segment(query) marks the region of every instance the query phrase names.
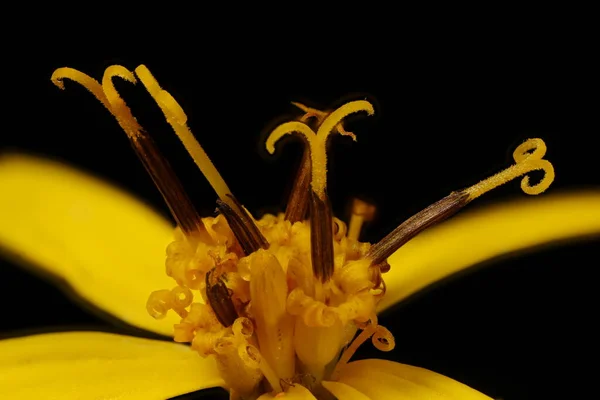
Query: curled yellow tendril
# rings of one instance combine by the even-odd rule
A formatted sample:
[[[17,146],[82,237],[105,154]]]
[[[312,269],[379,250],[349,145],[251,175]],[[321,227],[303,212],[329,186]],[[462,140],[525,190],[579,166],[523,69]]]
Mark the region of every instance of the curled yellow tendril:
[[[161,88],[156,80],[144,65],[140,65],[135,69],[135,73],[162,110],[168,122],[173,128],[175,132],[196,164],[205,176],[221,200],[235,207],[235,203],[231,200],[231,191],[187,126],[187,116],[176,100],[166,91]],[[119,94],[113,83],[113,78],[118,77],[136,85],[137,80],[133,72],[120,65],[112,65],[105,70],[101,84],[89,76],[77,70],[70,68],[59,68],[55,70],[51,78],[52,82],[60,89],[64,89],[63,79],[70,79],[80,84],[94,95],[112,114],[129,137],[134,140],[141,135],[142,129],[129,108]]]
[[[553,165],[547,160],[543,159],[547,149],[543,139],[534,138],[528,140],[517,147],[513,153],[513,157],[516,164],[493,176],[484,180],[464,191],[469,194],[469,200],[472,200],[489,191],[511,180],[535,170],[542,170],[544,175],[540,182],[535,185],[531,185],[529,176],[525,176],[521,182],[521,189],[527,194],[532,195],[536,195],[541,193],[549,187],[553,180],[555,175]]]
[[[374,305],[368,292],[363,292],[355,294],[349,294],[344,302],[336,306],[329,306],[305,294],[301,288],[295,288],[289,293],[286,303],[288,314],[300,317],[307,326],[312,327],[330,327],[336,324],[338,321],[345,324],[352,320],[363,320],[367,319],[370,311]]]
[[[330,111],[323,111],[310,107],[298,102],[290,103],[299,108],[306,113],[303,116],[299,118],[299,121],[304,122],[308,121],[311,118],[316,118],[319,125],[326,118]],[[340,123],[335,127],[335,131],[343,135],[352,137],[353,141],[357,139],[354,133],[345,130],[341,123]]]
[[[147,302],[146,306],[147,310],[152,317],[158,319],[164,318],[169,310],[173,310],[179,314],[184,319],[188,314],[187,306],[190,306],[193,300],[193,294],[187,287],[177,286],[171,290],[160,290],[152,292]]]
[[[63,79],[69,79],[79,84],[91,93],[112,113],[111,107],[100,83],[86,74],[72,68],[65,67],[59,68],[54,71],[51,77],[51,81],[59,88],[63,91],[65,89]]]
[[[97,81],[86,74],[71,68],[58,68],[52,75],[51,79],[54,84],[61,89],[64,89],[63,79],[69,79],[78,83],[93,94],[117,120],[119,124],[129,137],[133,139],[137,138],[143,128],[139,125],[124,101],[118,93],[112,81],[113,77],[119,77],[127,81],[136,84],[136,79],[132,72],[121,66],[115,65],[109,67],[105,70],[101,84]]]
[[[228,385],[234,387],[242,393],[247,393],[252,392],[263,376],[260,369],[262,358],[258,350],[244,339],[236,336],[226,335],[216,340],[214,344],[214,352],[217,356],[217,367],[221,372]]]
[[[391,332],[386,328],[382,326],[378,326],[377,329],[371,338],[373,344],[378,350],[387,352],[392,350],[395,346],[395,340]]]
[[[325,118],[319,127],[316,133],[305,123],[297,121],[288,122],[280,125],[273,130],[267,139],[266,144],[266,148],[269,153],[273,154],[275,150],[274,146],[276,142],[284,136],[295,132],[303,135],[308,143],[311,157],[312,171],[311,187],[321,200],[325,200],[326,177],[327,167],[326,142],[328,137],[345,117],[356,112],[365,111],[371,116],[374,112],[373,106],[368,101],[360,100],[347,103],[335,110]],[[344,134],[342,130],[337,132]]]
[[[254,332],[254,327],[252,321],[248,318],[244,317],[240,317],[235,320],[232,326],[232,330],[235,335],[240,335],[246,339],[250,339]]]
[[[338,361],[331,375],[330,380],[336,380],[339,376],[341,370],[349,361],[359,347],[370,338],[371,338],[373,344],[378,350],[385,351],[391,351],[395,346],[395,341],[393,336],[389,330],[382,326],[378,325],[378,321],[376,315],[372,315],[365,325],[362,331],[343,352]]]

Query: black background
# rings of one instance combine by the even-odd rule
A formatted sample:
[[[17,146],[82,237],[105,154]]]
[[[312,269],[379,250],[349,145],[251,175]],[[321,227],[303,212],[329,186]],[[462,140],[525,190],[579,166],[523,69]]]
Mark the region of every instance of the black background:
[[[362,196],[378,205],[377,218],[364,233],[367,240],[376,241],[409,216],[456,189],[467,186],[512,164],[512,150],[529,137],[543,137],[549,149],[546,157],[555,165],[556,179],[549,192],[600,186],[598,160],[598,81],[595,48],[576,39],[589,36],[583,31],[571,37],[540,32],[508,42],[502,33],[484,39],[471,31],[462,36],[444,32],[414,41],[410,35],[379,43],[374,30],[366,42],[347,40],[343,49],[334,41],[302,41],[248,40],[241,35],[234,41],[216,45],[212,38],[200,37],[185,49],[173,49],[168,41],[145,53],[131,50],[94,50],[66,42],[53,47],[41,46],[15,56],[18,73],[7,79],[9,102],[4,112],[0,151],[24,151],[60,159],[105,178],[135,194],[167,216],[167,210],[114,119],[85,90],[71,83],[63,93],[48,80],[55,67],[72,66],[100,79],[105,67],[119,63],[131,69],[144,62],[187,112],[191,128],[238,198],[257,215],[282,208],[302,148],[293,140],[278,148],[276,157],[268,157],[262,147],[265,132],[277,122],[298,115],[289,101],[305,101],[319,108],[339,104],[341,99],[369,98],[376,106],[376,117],[355,119],[349,126],[358,135],[358,143],[335,136],[330,154],[329,192],[336,215],[346,217],[351,196]],[[496,260],[457,279],[452,279],[385,314],[380,320],[396,335],[397,348],[387,355],[362,348],[360,357],[377,356],[429,368],[466,383],[497,399],[575,398],[593,393],[592,371],[585,365],[597,361],[597,287],[598,239]],[[59,330],[85,327],[111,331],[110,325],[72,303],[55,288],[0,259],[0,301],[5,308],[1,322],[2,334],[31,329]],[[163,120],[159,109],[143,88],[124,83],[116,85],[142,124],[154,135],[203,214],[212,214],[216,197]],[[471,208],[513,197],[523,197],[516,180],[477,201]]]

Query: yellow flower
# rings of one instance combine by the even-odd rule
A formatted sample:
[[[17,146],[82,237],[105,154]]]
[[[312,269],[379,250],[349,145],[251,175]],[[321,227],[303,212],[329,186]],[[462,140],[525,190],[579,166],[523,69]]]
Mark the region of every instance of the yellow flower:
[[[374,111],[368,101],[353,101],[329,113],[300,106],[306,112],[300,119],[277,126],[266,143],[271,154],[278,139],[291,131],[303,134],[308,147],[286,215],[266,215],[257,221],[237,201],[187,127],[185,113],[168,93],[160,88],[145,66],[137,67],[136,74],[160,106],[168,120],[219,196],[217,218],[199,218],[168,166],[111,84],[115,75],[135,83],[135,75],[121,66],[108,67],[101,85],[78,71],[60,68],[54,75],[55,84],[65,77],[80,82],[94,94],[119,121],[166,200],[178,224],[174,236],[172,226],[136,200],[95,179],[54,162],[17,155],[0,157],[0,182],[5,192],[0,198],[0,246],[18,261],[37,266],[65,281],[82,299],[134,326],[190,343],[193,350],[180,344],[97,332],[50,333],[0,341],[2,393],[11,398],[165,398],[209,387],[223,387],[231,391],[233,398],[289,398],[390,399],[488,399],[485,395],[451,379],[420,368],[382,360],[349,361],[357,347],[368,339],[381,350],[393,349],[393,335],[377,323],[376,313],[441,279],[489,258],[548,242],[600,232],[600,192],[594,191],[522,200],[461,215],[421,233],[426,228],[446,218],[489,189],[535,169],[546,172],[540,184],[530,185],[526,176],[521,186],[527,194],[538,194],[549,186],[553,177],[552,165],[544,159],[545,145],[540,139],[531,139],[516,149],[514,166],[467,189],[455,192],[409,219],[375,245],[358,242],[361,224],[372,210],[364,203],[356,203],[349,226],[330,216],[326,190],[326,139],[332,132],[350,136],[341,123],[348,114]],[[462,251],[461,243],[470,243],[470,252]],[[162,265],[167,248],[166,272]]]

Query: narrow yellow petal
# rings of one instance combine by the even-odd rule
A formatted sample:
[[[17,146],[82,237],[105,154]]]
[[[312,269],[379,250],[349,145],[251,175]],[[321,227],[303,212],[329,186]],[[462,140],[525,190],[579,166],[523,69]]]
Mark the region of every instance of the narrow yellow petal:
[[[489,397],[463,384],[452,379],[425,369],[385,360],[373,359],[352,362],[346,365],[340,375],[339,382],[350,386],[369,397],[373,399],[384,400],[388,399],[393,400],[491,400]]]
[[[97,332],[70,332],[38,335],[0,341],[0,371],[2,398],[19,399],[41,398],[49,399],[163,399],[206,388],[223,386],[223,382],[218,374],[214,359],[203,359],[188,347],[172,343]]]
[[[5,155],[0,157],[0,248],[25,265],[33,265],[67,282],[78,295],[100,309],[130,324],[151,331],[171,336],[177,319],[173,313],[162,320],[155,320],[145,311],[148,294],[157,289],[174,286],[172,280],[165,275],[165,248],[172,239],[172,226],[149,208],[133,198],[107,184],[59,163],[23,155]]]
[[[557,241],[571,239],[600,233],[600,190],[585,191],[541,196],[486,207],[476,211],[464,213],[421,234],[402,247],[388,259],[391,269],[384,277],[387,287],[387,292],[379,306],[380,312],[412,294],[446,277],[479,263],[501,255]]]
[[[349,400],[373,400],[373,399],[354,388],[350,386],[343,383],[331,381],[323,381],[322,385],[338,399]]]

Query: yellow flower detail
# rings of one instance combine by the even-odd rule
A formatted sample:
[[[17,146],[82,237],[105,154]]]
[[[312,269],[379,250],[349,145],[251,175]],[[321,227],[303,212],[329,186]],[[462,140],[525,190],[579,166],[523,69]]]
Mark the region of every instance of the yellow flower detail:
[[[555,176],[551,163],[543,158],[547,149],[542,139],[530,139],[514,150],[515,165],[467,189],[457,191],[413,216],[373,246],[359,240],[362,224],[373,217],[374,206],[356,200],[349,225],[332,216],[326,192],[327,161],[326,142],[332,132],[357,138],[343,127],[343,119],[357,112],[374,113],[372,105],[366,100],[351,101],[334,110],[322,111],[293,103],[306,113],[297,120],[276,127],[266,141],[267,150],[273,154],[276,142],[287,133],[300,133],[307,146],[291,202],[285,214],[263,216],[257,220],[239,203],[187,126],[187,117],[175,99],[161,87],[144,65],[132,72],[118,65],[106,69],[101,83],[76,70],[62,67],[53,73],[52,81],[63,89],[63,79],[74,80],[88,89],[116,118],[168,204],[178,225],[166,250],[165,273],[175,283],[152,292],[146,302],[146,312],[159,322],[176,315],[172,331],[175,342],[186,343],[201,357],[179,356],[182,347],[165,343],[155,346],[148,341],[102,334],[69,334],[69,338],[57,334],[0,342],[0,350],[7,354],[6,367],[31,359],[30,348],[46,351],[54,346],[74,356],[92,342],[97,350],[83,366],[92,371],[111,357],[125,355],[148,366],[134,376],[140,383],[160,374],[160,367],[176,369],[188,365],[179,381],[166,382],[164,395],[179,395],[177,385],[188,391],[197,371],[206,376],[200,387],[225,386],[233,399],[287,398],[292,399],[378,399],[396,398],[417,399],[490,399],[481,393],[431,371],[382,360],[350,361],[357,348],[368,340],[379,350],[388,351],[396,346],[392,333],[378,323],[377,308],[386,307],[386,280],[398,287],[395,269],[399,248],[425,229],[445,219],[482,194],[514,178],[542,169],[545,177],[536,185],[531,185],[526,175],[520,186],[526,194],[539,194],[548,188]],[[167,163],[145,130],[140,126],[112,83],[116,76],[132,83],[141,82],[158,104],[173,129],[218,195],[218,216],[200,218]],[[600,231],[588,217],[571,215],[573,232],[552,232],[545,240]],[[24,178],[55,171],[53,166],[45,165],[19,176],[19,169],[0,170],[0,183],[22,182]],[[0,241],[11,249],[21,249],[29,241],[27,234],[4,235],[0,228]],[[50,265],[60,264],[59,256],[43,247],[34,262]],[[596,194],[562,201],[578,202],[599,215]],[[411,284],[418,289],[434,279],[419,277]],[[61,193],[50,190],[48,199],[62,205]],[[86,278],[85,274],[68,277],[75,287]],[[129,398],[142,398],[148,391],[131,391]],[[160,362],[155,368],[148,359],[154,353]],[[29,391],[17,387],[14,392],[28,395]],[[24,374],[26,370],[11,369],[11,374]],[[121,385],[108,395],[123,393]],[[55,360],[51,357],[43,360],[52,367]],[[106,308],[116,308],[114,302],[103,304]],[[112,380],[123,369],[105,377]],[[465,268],[465,262],[448,268]],[[69,179],[79,179],[74,173]]]
[[[349,237],[343,222],[333,218],[326,193],[327,139],[333,131],[356,138],[340,124],[345,117],[358,112],[374,113],[373,106],[366,100],[351,101],[328,113],[293,103],[306,112],[300,120],[284,123],[274,129],[266,141],[267,150],[274,154],[276,142],[288,133],[300,133],[307,144],[310,170],[309,220],[290,221],[283,215],[267,215],[256,221],[237,201],[186,125],[187,116],[168,91],[163,90],[145,66],[136,68],[137,75],[164,113],[167,120],[220,197],[220,216],[193,221],[197,230],[175,231],[176,240],[167,247],[166,274],[176,281],[177,287],[152,292],[147,303],[148,312],[155,318],[164,318],[169,310],[176,312],[182,320],[174,327],[174,341],[187,342],[203,357],[214,356],[222,376],[229,388],[243,398],[254,398],[266,392],[281,393],[291,386],[302,383],[316,396],[323,392],[322,382],[338,379],[357,347],[370,338],[378,349],[388,351],[394,348],[393,334],[377,324],[376,307],[385,292],[385,284],[381,275],[387,259],[399,246],[430,225],[452,214],[485,191],[534,169],[543,169],[546,175],[537,188],[529,186],[528,179],[524,179],[522,186],[525,193],[536,194],[546,190],[553,178],[552,164],[541,158],[545,152],[544,142],[536,138],[523,144],[515,152],[516,165],[468,189],[454,193],[415,216],[375,246],[357,241],[366,205],[357,203]],[[113,66],[106,69],[101,90],[91,79],[76,71],[61,68],[52,79],[74,78],[89,89],[113,114],[134,143],[144,143],[143,131],[113,86],[112,79],[117,76],[135,84],[136,79],[133,73],[120,66]],[[316,132],[305,122],[312,117],[317,117]],[[152,161],[147,162],[148,171],[156,169]],[[363,330],[354,340],[356,330]]]
[[[354,101],[345,104],[325,117],[320,124],[316,134],[309,126],[302,122],[290,122],[282,124],[273,130],[267,139],[266,146],[269,153],[273,154],[275,150],[274,145],[284,135],[295,132],[301,133],[309,144],[312,167],[312,176],[311,185],[314,192],[322,199],[324,198],[326,185],[326,142],[328,137],[339,124],[342,119],[353,113],[364,111],[371,115],[374,113],[373,105],[366,101]],[[356,141],[356,136],[339,129],[340,134],[350,135]]]

